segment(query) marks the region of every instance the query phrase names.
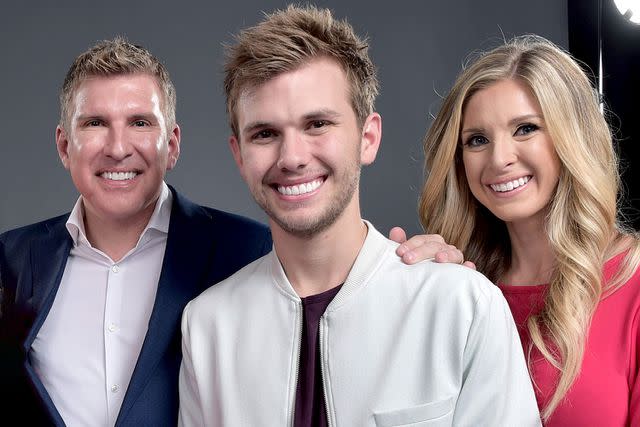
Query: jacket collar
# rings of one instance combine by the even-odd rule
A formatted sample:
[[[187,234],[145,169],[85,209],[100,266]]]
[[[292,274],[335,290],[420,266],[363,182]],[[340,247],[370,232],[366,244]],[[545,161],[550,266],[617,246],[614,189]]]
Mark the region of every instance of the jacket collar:
[[[345,281],[340,290],[326,309],[327,312],[337,309],[353,295],[366,285],[369,279],[375,272],[381,264],[381,261],[391,246],[389,240],[379,233],[369,221],[363,220],[368,229],[367,236],[361,249]],[[293,288],[288,279],[274,249],[268,256],[271,257],[271,275],[276,285],[290,297],[295,300],[300,301],[299,297]]]

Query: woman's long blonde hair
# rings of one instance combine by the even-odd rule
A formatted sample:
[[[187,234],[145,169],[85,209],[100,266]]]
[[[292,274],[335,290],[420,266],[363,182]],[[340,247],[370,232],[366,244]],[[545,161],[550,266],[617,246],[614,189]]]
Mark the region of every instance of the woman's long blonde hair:
[[[480,56],[460,74],[424,139],[426,181],[419,203],[420,217],[426,232],[440,234],[448,242],[455,245],[493,282],[497,282],[511,265],[511,246],[505,223],[493,215],[474,198],[467,183],[461,154],[460,133],[465,105],[475,93],[501,80],[514,79],[525,84],[532,92],[540,105],[546,126],[562,165],[558,185],[547,214],[545,231],[555,256],[556,263],[541,312],[530,317],[527,325],[533,344],[549,362],[559,370],[559,379],[554,393],[542,413],[543,419],[548,419],[570,388],[580,371],[589,324],[598,302],[629,279],[640,261],[640,251],[637,234],[623,230],[616,217],[620,183],[618,164],[609,128],[599,108],[599,99],[584,71],[567,53],[546,39],[536,36],[520,36]],[[623,267],[605,287],[602,282],[604,262],[612,256],[628,249]]]

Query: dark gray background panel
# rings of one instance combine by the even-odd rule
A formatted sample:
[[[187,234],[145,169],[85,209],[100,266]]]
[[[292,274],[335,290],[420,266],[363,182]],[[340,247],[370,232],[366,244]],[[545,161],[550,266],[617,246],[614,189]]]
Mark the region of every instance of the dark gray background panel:
[[[262,212],[256,207],[238,173],[227,145],[228,130],[221,84],[222,42],[229,41],[238,30],[261,20],[262,12],[286,6],[286,1],[140,1],[59,1],[5,2],[0,13],[1,90],[0,115],[2,135],[0,146],[0,181],[4,186],[0,206],[0,231],[37,221],[70,210],[78,195],[55,150],[54,131],[59,115],[57,95],[66,71],[75,56],[99,40],[123,34],[131,41],[147,47],[165,63],[177,88],[178,98],[178,120],[182,129],[182,153],[176,169],[168,174],[167,181],[198,202],[265,221]],[[315,2],[318,6],[330,7],[338,17],[347,18],[360,34],[369,35],[372,58],[380,71],[381,91],[376,107],[383,117],[383,139],[377,162],[364,169],[361,187],[363,216],[371,220],[385,234],[392,225],[401,225],[413,234],[420,230],[416,209],[422,178],[421,140],[429,123],[429,113],[438,111],[439,95],[446,93],[466,57],[474,50],[492,47],[505,37],[526,33],[537,33],[567,47],[567,8],[565,0],[462,0],[444,1],[334,0]]]

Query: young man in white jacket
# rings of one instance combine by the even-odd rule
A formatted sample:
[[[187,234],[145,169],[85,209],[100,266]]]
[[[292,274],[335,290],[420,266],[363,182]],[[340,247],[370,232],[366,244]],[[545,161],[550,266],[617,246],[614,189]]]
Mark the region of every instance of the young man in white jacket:
[[[381,116],[373,110],[377,89],[376,71],[367,54],[367,46],[346,22],[334,20],[327,9],[291,7],[266,16],[263,22],[240,33],[227,59],[225,85],[232,132],[230,143],[234,158],[257,203],[267,212],[274,243],[273,251],[204,293],[189,304],[182,315],[183,359],[180,375],[180,424],[186,426],[353,426],[381,425],[538,426],[540,419],[515,325],[500,291],[479,273],[458,265],[423,262],[411,266],[403,264],[395,254],[396,246],[361,217],[359,202],[360,168],[374,162],[381,138]]]

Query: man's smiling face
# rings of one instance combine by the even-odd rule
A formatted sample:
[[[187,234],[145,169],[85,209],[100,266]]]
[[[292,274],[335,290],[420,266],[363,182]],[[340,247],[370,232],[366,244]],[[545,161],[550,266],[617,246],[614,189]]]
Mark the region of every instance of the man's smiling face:
[[[59,155],[65,168],[69,170],[74,184],[83,197],[85,213],[105,222],[147,221],[153,211],[165,173],[174,166],[179,155],[180,132],[177,126],[168,124],[163,113],[163,96],[154,77],[146,74],[128,74],[108,77],[92,76],[83,81],[76,90],[72,100],[72,107],[66,122],[69,129],[57,128],[56,141]]]
[[[286,72],[256,87],[243,90],[237,104],[238,136],[231,138],[230,143],[236,162],[256,201],[269,216],[273,223],[289,233],[301,236],[311,236],[331,226],[347,208],[359,209],[357,195],[361,165],[371,163],[375,157],[375,150],[362,147],[363,132],[350,101],[348,80],[341,66],[332,59],[319,57],[292,71]]]

